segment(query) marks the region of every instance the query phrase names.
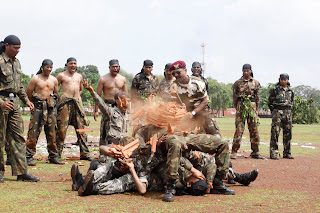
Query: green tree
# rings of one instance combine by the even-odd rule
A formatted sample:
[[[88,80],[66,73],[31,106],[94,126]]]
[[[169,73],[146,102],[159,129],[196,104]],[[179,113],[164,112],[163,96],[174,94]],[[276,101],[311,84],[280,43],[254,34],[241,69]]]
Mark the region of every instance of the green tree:
[[[130,93],[132,81],[133,79],[133,74],[129,73],[122,69],[121,68],[119,74],[125,77],[126,79],[126,81],[129,94]]]
[[[304,99],[308,99],[312,98],[314,100],[315,104],[319,110],[320,108],[320,90],[310,87],[312,86],[299,85],[299,86],[292,88],[295,93],[295,96],[299,96]]]
[[[299,96],[295,96],[294,100],[294,104],[292,110],[292,117],[293,123],[302,124],[306,124],[319,123],[319,111],[313,99],[311,98],[307,99],[303,99],[303,98]]]
[[[212,108],[219,111],[220,110],[224,110],[228,108],[232,107],[233,102],[232,101],[232,84],[230,83],[228,84],[220,83],[216,80],[214,79],[208,78],[208,81],[210,94],[208,94],[210,99],[210,103],[209,103]]]
[[[262,110],[268,111],[269,109],[267,104],[268,100],[269,94],[270,89],[274,87],[276,83],[272,84],[274,83],[269,83],[268,82],[267,87],[261,87],[260,91],[259,108],[260,109],[264,109]]]
[[[26,91],[28,84],[29,83],[31,78],[30,77],[30,76],[23,73],[22,74],[22,83],[25,90]],[[20,100],[20,106],[25,107],[27,106]]]

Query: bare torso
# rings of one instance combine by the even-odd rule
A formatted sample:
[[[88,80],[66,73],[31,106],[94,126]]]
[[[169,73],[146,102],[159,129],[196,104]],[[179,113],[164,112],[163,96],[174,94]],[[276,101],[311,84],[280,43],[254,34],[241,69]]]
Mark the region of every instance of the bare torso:
[[[82,75],[76,72],[72,73],[68,71],[64,71],[57,76],[58,84],[62,86],[62,96],[64,96],[70,98],[79,98],[81,94],[82,90],[82,85],[81,83],[82,79]]]
[[[113,76],[109,73],[105,75],[99,80],[97,92],[100,96],[102,91],[103,93],[103,99],[108,100],[114,100],[114,95],[118,92],[123,91],[127,92],[126,79],[122,76],[118,74],[115,76]],[[98,90],[100,90],[101,87],[101,91]]]
[[[38,97],[42,99],[44,99],[48,98],[50,94],[56,93],[57,95],[58,91],[58,83],[57,79],[53,76],[49,75],[50,76],[45,76],[41,74],[39,75],[35,75],[30,81],[27,88],[27,94],[29,99],[32,100],[32,94],[33,92],[37,93]]]

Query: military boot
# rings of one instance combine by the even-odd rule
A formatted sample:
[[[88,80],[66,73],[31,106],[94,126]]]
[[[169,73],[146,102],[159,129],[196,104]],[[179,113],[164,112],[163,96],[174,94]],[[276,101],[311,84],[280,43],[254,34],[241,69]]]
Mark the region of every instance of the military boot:
[[[17,181],[21,181],[32,182],[37,182],[41,180],[37,177],[34,177],[34,176],[28,173],[20,175],[17,176]]]
[[[53,157],[55,158],[50,158],[48,159],[49,163],[54,164],[64,165],[66,163],[64,162],[57,157]]]
[[[175,188],[175,180],[169,180],[167,184],[164,196],[162,200],[166,202],[173,202],[174,200],[174,196],[176,191]]]
[[[284,153],[283,158],[290,159],[294,159],[294,158],[291,154],[287,154],[285,155]]]
[[[88,169],[88,171],[90,170],[94,170],[93,171],[100,167],[101,165],[102,167],[102,165],[98,159],[93,159],[95,160],[92,160]]]
[[[235,191],[226,187],[223,183],[222,181],[224,176],[223,174],[219,173],[217,173],[214,179],[213,184],[213,189],[210,190],[210,193],[215,194],[232,195],[236,194],[235,193]]]
[[[27,165],[30,166],[36,166],[36,162],[35,164],[33,157],[27,157]]]
[[[80,196],[97,195],[98,194],[98,190],[96,186],[93,182],[94,175],[93,174],[93,170],[90,170],[85,177],[85,180],[83,185],[79,187],[78,194]]]
[[[77,164],[73,164],[75,165],[72,165],[71,171],[72,185],[72,190],[74,191],[78,191],[80,187],[81,186],[83,185],[85,181],[84,182],[84,178],[82,174],[80,173],[79,168]]]
[[[255,169],[250,172],[241,174],[235,172],[235,174],[236,178],[234,180],[239,183],[244,185],[247,186],[257,178],[258,174],[258,169]]]
[[[6,165],[11,165],[11,161],[10,154],[7,154]]]

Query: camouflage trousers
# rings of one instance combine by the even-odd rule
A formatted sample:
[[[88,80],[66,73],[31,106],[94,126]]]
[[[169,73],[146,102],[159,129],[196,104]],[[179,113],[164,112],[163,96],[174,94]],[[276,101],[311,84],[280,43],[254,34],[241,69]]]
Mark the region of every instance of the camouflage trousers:
[[[26,142],[23,136],[24,130],[23,125],[23,121],[22,116],[20,110],[20,104],[19,99],[16,98],[14,102],[15,107],[13,111],[4,110],[0,107],[0,128],[1,126],[0,135],[0,173],[3,177],[5,171],[4,152],[4,148],[6,143],[8,143],[9,150],[11,159],[11,163],[12,175],[16,176],[17,175],[25,174],[29,171],[27,170],[26,153]]]
[[[283,156],[291,155],[291,149],[292,129],[292,115],[291,110],[282,110],[274,109],[272,112],[271,136],[270,143],[270,156],[273,155],[277,156],[278,154],[278,140],[281,128],[283,129],[283,148],[284,146]]]
[[[27,142],[27,155],[26,153],[27,158],[32,158],[36,153],[36,145],[43,126],[44,126],[45,135],[46,135],[48,154],[49,154],[48,158],[54,158],[58,157],[56,142],[56,114],[54,108],[49,108],[47,112],[46,121],[44,119],[45,116],[41,107],[35,107],[31,114],[28,133]]]
[[[106,115],[102,114],[100,129],[100,135],[99,146],[104,145],[110,144],[105,140],[106,138],[107,133],[106,130],[105,125],[106,119],[108,119]],[[105,100],[103,101],[111,107],[114,103],[115,105],[115,101],[113,100]]]
[[[57,151],[60,158],[62,154],[62,153],[67,130],[69,125],[73,125],[75,129],[83,129],[84,127],[84,120],[81,116],[77,107],[76,103],[73,101],[67,101],[63,106],[59,107],[58,112],[57,120],[56,141]],[[87,144],[87,135],[84,133],[79,134],[81,133],[76,132],[77,136],[77,143],[79,144],[80,150],[80,157],[84,157],[88,156],[89,152],[89,150]]]
[[[166,141],[167,155],[167,170],[166,175],[168,179],[172,179],[176,180],[179,178],[179,174],[180,158],[184,152],[192,150],[196,150],[210,154],[215,154],[215,158],[217,167],[217,171],[225,175],[227,174],[229,166],[229,147],[227,141],[222,141],[220,135],[200,134],[196,135],[191,134],[185,137],[174,135],[170,135]]]
[[[252,154],[258,154],[259,152],[259,147],[260,139],[258,129],[258,125],[257,120],[258,116],[255,110],[254,114],[254,118],[253,118],[249,116],[246,118],[250,135],[250,140],[251,144]],[[236,130],[234,135],[232,148],[232,152],[236,153],[239,150],[242,137],[245,127],[245,119],[242,119],[242,112],[241,110],[237,110],[236,114],[235,121]]]

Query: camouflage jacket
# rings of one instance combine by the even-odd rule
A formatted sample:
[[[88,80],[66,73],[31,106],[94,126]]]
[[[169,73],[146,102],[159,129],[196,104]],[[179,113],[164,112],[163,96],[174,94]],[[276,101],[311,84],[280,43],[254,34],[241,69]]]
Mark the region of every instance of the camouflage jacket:
[[[158,95],[164,100],[162,101],[170,102],[171,100],[171,96],[170,87],[173,82],[174,81],[168,82],[166,78],[164,79],[160,82],[158,93]]]
[[[294,93],[290,87],[288,86],[286,90],[278,83],[275,87],[270,89],[269,94],[268,102],[268,106],[272,112],[273,109],[291,109],[291,108],[293,105],[294,97]]]
[[[19,61],[16,57],[12,62],[10,59],[3,51],[0,56],[0,91],[17,94],[16,95],[25,103],[29,101],[29,100],[26,93],[22,83],[22,75],[21,66]],[[6,101],[10,99],[8,98],[0,95],[0,104],[4,101]]]
[[[93,98],[95,102],[95,103],[99,108],[101,112],[105,115],[103,125],[105,126],[106,134],[104,140],[108,142],[106,143],[112,144],[110,143],[119,144],[121,139],[127,136],[127,134],[129,126],[129,119],[127,114],[123,114],[119,108],[117,106],[111,107],[103,101],[101,97],[95,92],[94,93]]]
[[[237,106],[239,102],[242,102],[242,99],[246,96],[248,96],[252,101],[256,103],[257,109],[259,105],[259,97],[260,83],[256,80],[252,78],[251,78],[248,80],[246,80],[241,77],[241,78],[234,83],[232,87],[233,91],[233,103],[235,108],[237,109]]]
[[[189,112],[193,110],[198,106],[200,105],[202,99],[206,97],[208,98],[208,97],[205,84],[200,78],[192,76],[191,77],[190,75],[188,84],[180,84],[176,79],[172,85],[172,89],[176,87],[176,91],[179,96],[181,100],[186,106],[186,110]]]
[[[209,84],[207,78],[203,77],[205,76],[199,75],[201,76],[197,78],[200,78],[205,84],[207,93],[209,94]],[[196,77],[198,76],[196,76],[192,74],[192,76]]]
[[[146,98],[151,94],[152,94],[156,95],[158,90],[159,84],[158,78],[155,75],[151,74],[150,80],[144,73],[144,71],[139,72],[141,73],[136,74],[132,81],[131,92],[131,98],[133,101],[138,100],[144,100],[141,98],[145,97]]]

